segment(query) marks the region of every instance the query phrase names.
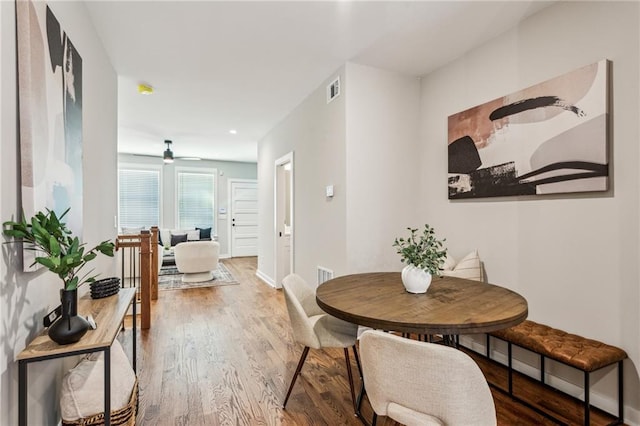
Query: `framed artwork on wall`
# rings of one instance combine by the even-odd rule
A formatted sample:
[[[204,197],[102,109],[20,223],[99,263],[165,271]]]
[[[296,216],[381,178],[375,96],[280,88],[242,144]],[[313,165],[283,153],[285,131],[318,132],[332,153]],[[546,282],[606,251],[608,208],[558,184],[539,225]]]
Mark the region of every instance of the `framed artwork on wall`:
[[[566,74],[452,115],[448,117],[448,199],[602,191],[608,190],[609,161],[608,156],[608,77],[609,61],[602,60]]]
[[[21,167],[21,205],[26,218],[32,217],[38,210],[51,209],[59,215],[69,208],[65,221],[74,234],[81,237],[83,213],[82,138],[82,59],[46,2],[23,0],[17,0],[16,5],[18,69],[19,130]],[[26,271],[32,262],[33,252],[25,251],[24,267]]]

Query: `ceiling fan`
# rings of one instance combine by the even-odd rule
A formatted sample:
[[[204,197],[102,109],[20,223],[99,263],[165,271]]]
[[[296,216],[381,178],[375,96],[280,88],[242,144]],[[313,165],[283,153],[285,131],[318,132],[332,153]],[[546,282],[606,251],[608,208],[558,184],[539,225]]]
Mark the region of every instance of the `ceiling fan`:
[[[165,164],[173,163],[174,162],[174,158],[173,153],[171,150],[171,146],[172,142],[171,140],[166,140],[163,142],[167,145],[167,149],[164,152],[163,156],[163,160]]]
[[[165,140],[164,142],[167,146],[163,153],[162,157],[164,164],[171,164],[176,160],[199,161],[202,159],[199,157],[182,157],[174,156],[172,149],[171,151],[171,146],[173,142],[170,140]],[[154,158],[158,158],[161,156],[146,154],[135,154],[135,153],[131,155],[137,156],[150,157]]]

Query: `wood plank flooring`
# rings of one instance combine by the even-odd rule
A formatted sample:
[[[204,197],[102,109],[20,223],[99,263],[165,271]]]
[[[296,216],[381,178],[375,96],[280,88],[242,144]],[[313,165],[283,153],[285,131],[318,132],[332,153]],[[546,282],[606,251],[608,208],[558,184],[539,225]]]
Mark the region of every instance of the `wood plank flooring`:
[[[342,349],[318,351],[312,349],[285,410],[280,407],[303,347],[294,343],[282,292],[272,288],[256,277],[256,258],[236,258],[223,261],[240,284],[206,288],[161,291],[158,300],[152,303],[152,328],[138,333],[138,376],[140,389],[137,425],[360,425],[353,412]],[[493,391],[499,425],[550,425],[555,424],[499,392]],[[551,395],[529,383],[522,381],[517,384],[523,391],[518,395],[536,400],[551,400],[568,424],[581,424],[581,408],[569,399]],[[479,364],[489,379],[504,384],[505,374],[499,366],[479,360]],[[592,413],[592,425],[608,424],[612,418]],[[131,327],[128,326],[121,339],[126,346],[130,339]],[[377,425],[396,425],[393,421],[380,417]],[[365,401],[363,408],[365,417],[371,419],[371,409]]]

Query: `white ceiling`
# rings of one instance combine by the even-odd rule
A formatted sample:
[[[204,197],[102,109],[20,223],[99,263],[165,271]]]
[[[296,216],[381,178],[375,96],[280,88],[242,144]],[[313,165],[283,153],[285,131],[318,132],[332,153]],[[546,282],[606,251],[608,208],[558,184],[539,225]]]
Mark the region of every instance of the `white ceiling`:
[[[347,61],[418,76],[426,74],[512,27],[525,17],[552,3],[544,1],[478,1],[356,2],[186,1],[88,1],[86,6],[118,76],[118,152],[160,156],[165,147],[163,140],[172,139],[174,156],[206,158],[235,161],[256,161],[258,141],[328,77]],[[154,95],[144,96],[137,93],[137,83],[148,83],[156,89]],[[229,129],[237,129],[237,135],[230,134]]]

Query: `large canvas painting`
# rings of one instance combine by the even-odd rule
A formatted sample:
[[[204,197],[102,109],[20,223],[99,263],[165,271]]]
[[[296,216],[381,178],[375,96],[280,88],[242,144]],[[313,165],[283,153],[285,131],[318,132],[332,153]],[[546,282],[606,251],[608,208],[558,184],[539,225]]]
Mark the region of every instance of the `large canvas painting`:
[[[49,208],[59,214],[71,208],[64,221],[76,235],[82,235],[82,205],[82,60],[71,41],[46,3],[41,1],[17,0],[16,4],[17,24],[19,114],[22,207],[26,217],[31,217],[35,212]],[[25,258],[24,267],[28,267],[32,263]]]
[[[575,192],[604,191],[608,189],[608,100],[607,95],[608,61],[603,60],[553,79],[455,114],[448,117],[448,189],[449,199],[523,195],[534,195]]]

